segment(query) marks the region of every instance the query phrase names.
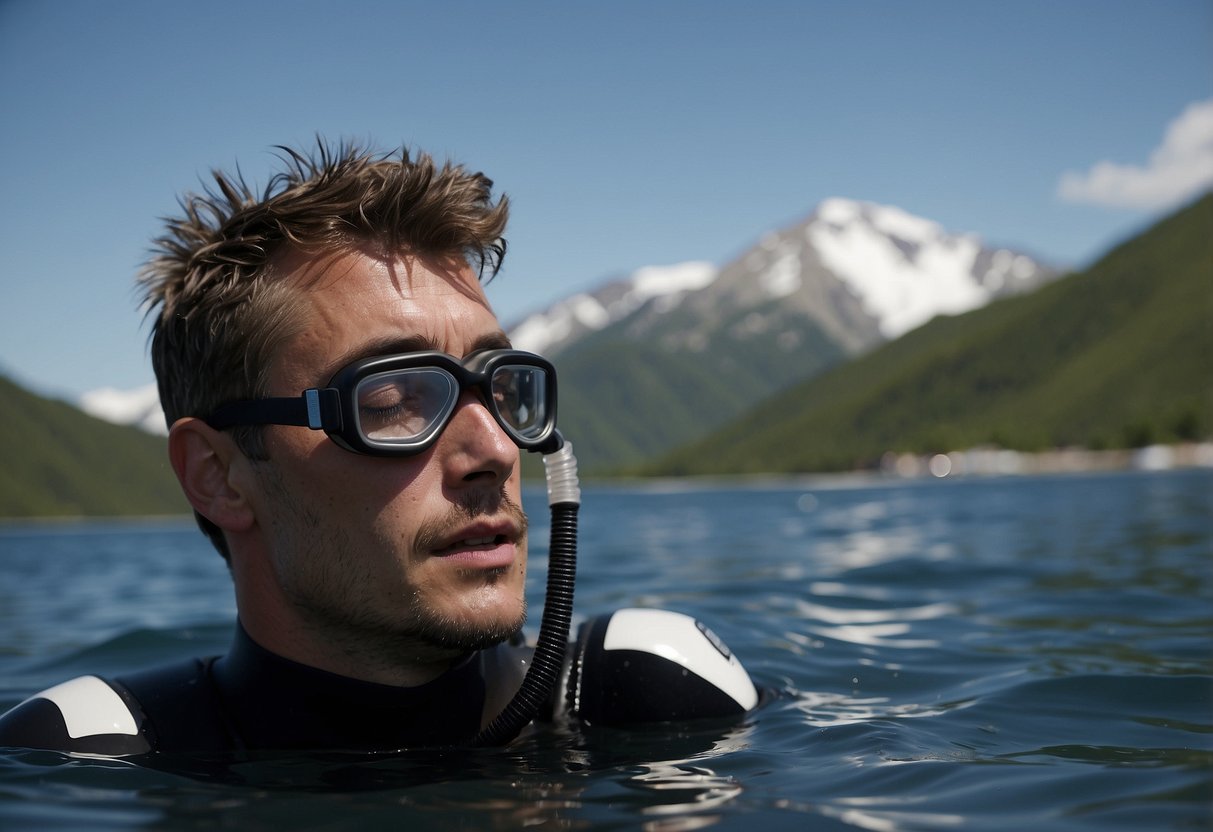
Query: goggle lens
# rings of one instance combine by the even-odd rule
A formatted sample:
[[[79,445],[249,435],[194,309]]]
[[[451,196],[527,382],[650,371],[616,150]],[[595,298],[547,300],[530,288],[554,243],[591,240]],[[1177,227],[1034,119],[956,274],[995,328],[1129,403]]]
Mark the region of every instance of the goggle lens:
[[[536,367],[521,365],[506,365],[496,369],[492,376],[493,407],[503,427],[525,441],[538,439],[548,425],[546,407],[548,400],[547,373]]]
[[[360,434],[371,442],[408,445],[424,442],[434,430],[441,426],[457,399],[459,392],[455,378],[438,368],[413,368],[373,374],[361,380],[356,387],[357,415]]]

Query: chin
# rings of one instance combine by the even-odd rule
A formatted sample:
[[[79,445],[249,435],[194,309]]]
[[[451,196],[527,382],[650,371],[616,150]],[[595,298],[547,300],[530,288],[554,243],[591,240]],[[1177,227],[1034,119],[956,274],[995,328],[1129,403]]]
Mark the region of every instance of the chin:
[[[488,629],[505,632],[507,637],[522,628],[527,618],[527,607],[525,599],[520,592],[491,593],[498,597],[488,598],[479,598],[474,602],[465,606],[459,617],[464,625],[477,629]]]
[[[510,639],[520,632],[527,618],[526,602],[515,599],[511,604],[496,605],[491,609],[466,610],[461,614],[441,614],[427,617],[418,635],[433,647],[468,652],[489,648]]]

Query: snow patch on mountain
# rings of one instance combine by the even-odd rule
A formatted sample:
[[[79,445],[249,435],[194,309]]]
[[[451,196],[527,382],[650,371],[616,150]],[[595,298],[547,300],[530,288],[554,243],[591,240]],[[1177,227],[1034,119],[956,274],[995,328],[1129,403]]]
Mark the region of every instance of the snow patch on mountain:
[[[1004,284],[1008,273],[1026,279],[1037,269],[1030,259],[1006,252],[994,257],[982,276],[976,273],[976,262],[983,249],[980,239],[973,235],[949,234],[938,224],[893,207],[836,198],[823,201],[814,220],[807,225],[804,233],[824,264],[860,298],[868,312],[876,318],[882,334],[891,340],[922,324],[937,314],[959,314],[985,305]]]
[[[92,416],[115,424],[132,425],[154,434],[167,435],[164,414],[160,404],[158,390],[155,383],[131,390],[121,390],[110,387],[102,388],[84,393],[79,402],[82,410]]]
[[[668,266],[642,267],[631,276],[632,296],[638,306],[645,300],[660,296],[668,296],[675,293],[700,289],[710,284],[717,275],[716,267],[710,263],[701,261],[694,261]]]
[[[510,338],[515,348],[542,354],[579,335],[601,329],[629,315],[649,301],[653,301],[658,311],[669,311],[685,293],[702,289],[715,280],[719,271],[710,263],[696,261],[667,266],[654,266],[641,268],[624,280],[610,285],[593,294],[580,293],[560,301],[542,312],[533,314],[511,329]]]
[[[777,299],[793,295],[802,286],[800,252],[796,247],[782,245],[775,248],[774,261],[759,273],[762,286],[770,298]]]
[[[510,338],[514,348],[540,353],[554,344],[560,343],[583,331],[601,329],[609,323],[609,314],[604,306],[592,296],[582,293],[570,297],[559,302],[544,312],[531,315],[510,331]]]

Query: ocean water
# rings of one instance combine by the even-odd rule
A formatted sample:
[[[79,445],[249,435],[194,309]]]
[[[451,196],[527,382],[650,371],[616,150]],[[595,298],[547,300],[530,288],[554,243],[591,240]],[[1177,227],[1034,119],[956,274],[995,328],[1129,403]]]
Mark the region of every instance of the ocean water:
[[[1188,471],[892,482],[878,479],[824,478],[739,485],[679,482],[584,489],[577,612],[584,617],[624,606],[661,607],[696,614],[727,642],[766,693],[762,705],[744,719],[643,730],[541,731],[505,749],[417,752],[373,758],[327,757],[249,761],[244,786],[209,783],[112,761],[19,750],[0,754],[0,829],[522,829],[1104,830],[1209,829],[1213,822],[1213,471]],[[223,562],[185,521],[0,526],[0,709],[74,674],[107,673],[225,649],[235,611]],[[541,494],[529,491],[535,563],[546,559],[546,515]],[[532,569],[532,621],[542,602],[542,569]]]

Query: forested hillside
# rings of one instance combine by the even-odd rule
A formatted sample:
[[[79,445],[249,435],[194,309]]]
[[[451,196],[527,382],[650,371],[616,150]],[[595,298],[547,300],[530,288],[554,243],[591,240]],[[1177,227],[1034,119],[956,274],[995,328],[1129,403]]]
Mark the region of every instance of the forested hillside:
[[[1028,295],[1002,300],[968,314],[938,318],[894,342],[768,400],[729,426],[646,467],[644,473],[669,475],[719,473],[825,471],[870,467],[887,451],[929,453],[989,445],[1026,451],[1073,445],[1097,448],[1129,447],[1209,438],[1213,431],[1213,197],[1209,195],[1115,249],[1087,271],[1069,276]]]
[[[132,427],[120,426],[96,419],[65,403],[33,395],[6,378],[0,376],[0,457],[3,461],[3,472],[0,476],[0,517],[186,514],[188,510],[167,460],[164,437],[151,435]]]

